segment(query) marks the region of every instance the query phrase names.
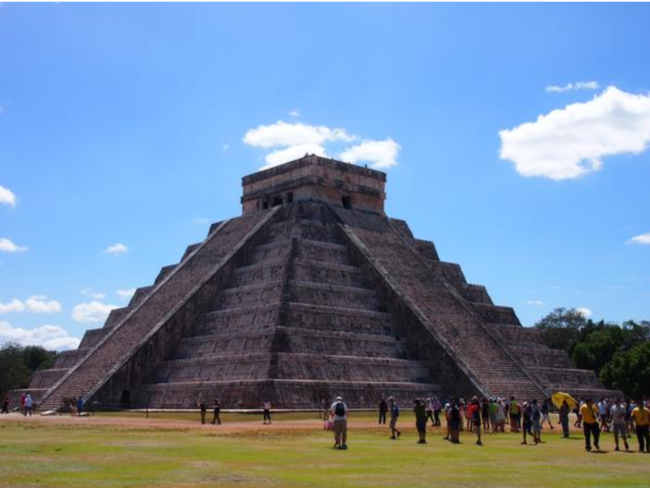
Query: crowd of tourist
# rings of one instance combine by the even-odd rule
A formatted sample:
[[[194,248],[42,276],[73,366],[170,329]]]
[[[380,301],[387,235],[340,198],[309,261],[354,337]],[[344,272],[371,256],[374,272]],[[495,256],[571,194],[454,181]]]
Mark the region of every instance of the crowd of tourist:
[[[600,435],[602,431],[612,432],[616,451],[621,450],[621,443],[626,451],[630,450],[629,440],[634,432],[637,439],[639,452],[650,453],[650,398],[636,401],[618,398],[601,398],[596,402],[591,398],[584,398],[577,401],[568,395],[557,393],[552,399],[521,401],[512,396],[508,399],[497,397],[480,399],[475,396],[466,402],[463,398],[452,398],[442,401],[436,397],[413,399],[413,409],[419,444],[427,444],[427,426],[430,422],[431,427],[442,427],[441,416],[446,420],[445,440],[458,445],[462,432],[476,436],[475,444],[482,446],[484,434],[496,434],[508,432],[521,434],[521,444],[538,444],[542,442],[542,431],[545,425],[554,430],[550,415],[551,410],[557,410],[563,438],[568,438],[570,434],[570,415],[574,414],[576,419],[572,426],[583,430],[586,451],[600,450]],[[325,427],[333,432],[335,441],[334,448],[347,450],[347,424],[349,409],[340,395],[326,410]],[[382,398],[378,406],[378,425],[385,425],[389,417],[390,440],[398,440],[403,432],[398,427],[400,408],[394,397]],[[34,402],[30,394],[23,392],[20,397],[20,413],[24,416],[33,416]],[[80,415],[84,407],[83,399],[79,397],[70,399],[68,406],[72,416]],[[219,399],[214,399],[212,424],[221,425],[221,404]],[[271,402],[265,399],[262,405],[263,424],[271,424]],[[207,402],[201,394],[197,401],[202,425],[206,423]],[[9,414],[10,399],[7,395],[2,402],[0,413]]]
[[[506,432],[506,425],[510,433],[522,433],[521,444],[542,443],[542,431],[545,424],[551,429],[555,429],[549,413],[555,407],[551,399],[544,399],[541,403],[536,399],[520,402],[513,395],[507,400],[503,398],[479,398],[475,396],[467,402],[461,398],[449,399],[443,402],[435,397],[414,399],[413,408],[419,444],[426,444],[427,421],[431,420],[431,427],[441,426],[440,415],[444,414],[446,421],[446,435],[442,438],[456,444],[460,443],[461,431],[476,435],[476,444],[481,447],[483,434]],[[576,416],[574,427],[583,429],[586,450],[600,450],[600,430],[614,433],[615,451],[619,451],[621,440],[626,451],[631,450],[628,442],[629,432],[636,432],[639,452],[650,453],[650,399],[635,401],[619,398],[609,399],[601,398],[597,404],[590,398],[584,398],[577,402],[567,395],[558,400],[559,406],[558,411],[564,439],[569,437],[569,415],[573,412]],[[334,432],[334,448],[347,450],[347,429],[348,407],[340,396],[329,408],[329,416],[326,420],[326,427]],[[401,410],[393,397],[381,400],[378,407],[379,413],[378,425],[385,425],[388,413],[390,417],[390,440],[400,439],[401,432],[397,425]]]

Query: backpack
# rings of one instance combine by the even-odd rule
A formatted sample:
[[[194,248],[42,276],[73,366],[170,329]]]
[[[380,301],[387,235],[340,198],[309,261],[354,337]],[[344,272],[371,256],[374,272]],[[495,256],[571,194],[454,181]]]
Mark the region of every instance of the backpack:
[[[343,403],[342,402],[338,402],[335,407],[334,414],[339,417],[344,417],[345,415],[345,407]]]

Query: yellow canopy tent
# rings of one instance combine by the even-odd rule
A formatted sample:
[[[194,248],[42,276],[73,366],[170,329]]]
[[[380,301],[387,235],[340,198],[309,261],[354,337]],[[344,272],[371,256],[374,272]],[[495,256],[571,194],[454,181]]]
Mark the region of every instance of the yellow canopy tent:
[[[570,410],[576,409],[579,403],[570,395],[566,393],[560,392],[552,394],[551,398],[554,405],[559,409],[560,409],[564,401],[567,401]]]

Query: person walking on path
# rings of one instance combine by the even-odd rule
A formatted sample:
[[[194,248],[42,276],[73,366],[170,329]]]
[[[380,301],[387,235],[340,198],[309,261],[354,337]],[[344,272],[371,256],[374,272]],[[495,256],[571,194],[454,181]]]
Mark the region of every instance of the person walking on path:
[[[641,400],[637,402],[637,407],[632,412],[632,417],[634,421],[639,448],[639,452],[644,452],[644,447],[646,452],[650,453],[650,410],[644,406],[644,402]]]
[[[386,423],[386,417],[388,409],[388,405],[384,397],[383,399],[383,396],[379,404],[379,415],[378,424],[381,425],[385,425]]]
[[[569,418],[570,408],[567,401],[564,400],[559,410],[559,420],[562,427],[563,433],[563,438],[569,438]]]
[[[398,420],[400,412],[397,404],[392,396],[389,398],[390,404],[390,423],[391,435],[390,439],[395,440],[401,435],[401,432],[396,428],[396,424]]]
[[[348,414],[349,414],[347,405],[343,402],[342,397],[338,396],[330,408],[330,415],[333,420],[333,430],[335,441],[334,448],[341,450],[348,450],[347,441],[347,426]]]
[[[428,411],[424,400],[417,397],[414,401],[414,410],[416,421],[416,427],[419,437],[418,444],[426,444],[426,428],[429,415],[432,411]]]
[[[205,399],[201,394],[197,402],[197,406],[199,407],[200,411],[201,424],[204,425],[207,412],[206,400]]]
[[[263,402],[263,423],[264,425],[272,423],[271,418],[271,403],[268,399]]]
[[[220,414],[220,410],[221,408],[220,401],[217,399],[214,400],[213,414],[213,418],[212,423],[213,425],[218,424],[216,425],[221,425]]]
[[[627,409],[626,405],[622,404],[620,398],[616,398],[610,409],[610,414],[615,443],[615,451],[619,451],[619,437],[622,438],[625,446],[625,450],[628,451],[629,447],[627,440],[627,422],[626,417]]]
[[[2,403],[2,408],[0,412],[1,413],[5,414],[9,414],[9,408],[10,400],[8,394],[4,399]]]
[[[591,443],[591,438],[593,435],[593,443],[596,449],[600,451],[599,444],[600,431],[598,421],[598,409],[591,398],[587,398],[584,404],[580,408],[580,413],[582,418],[584,437],[585,435],[585,448],[588,452],[592,450]]]

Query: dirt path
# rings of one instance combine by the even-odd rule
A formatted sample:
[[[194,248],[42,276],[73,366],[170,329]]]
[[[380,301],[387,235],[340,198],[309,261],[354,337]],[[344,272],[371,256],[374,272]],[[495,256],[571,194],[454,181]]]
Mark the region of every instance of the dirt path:
[[[201,425],[199,421],[181,420],[139,417],[116,417],[101,416],[73,417],[65,415],[53,416],[39,416],[25,417],[20,414],[12,413],[12,414],[0,416],[0,425],[6,423],[39,426],[71,425],[80,426],[115,427],[131,429],[184,430],[208,431],[212,433],[219,433],[226,434],[246,432],[255,432],[263,430],[273,431],[292,430],[317,430],[323,428],[323,421],[318,419],[298,420],[275,420],[271,425],[264,425],[259,421],[243,421],[225,422],[220,425],[213,425],[209,423]],[[350,419],[348,428],[377,429],[384,429],[388,427],[379,427],[373,420],[361,419]]]

